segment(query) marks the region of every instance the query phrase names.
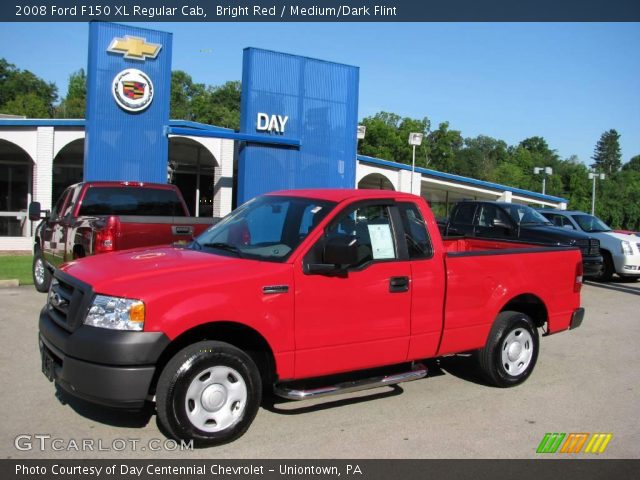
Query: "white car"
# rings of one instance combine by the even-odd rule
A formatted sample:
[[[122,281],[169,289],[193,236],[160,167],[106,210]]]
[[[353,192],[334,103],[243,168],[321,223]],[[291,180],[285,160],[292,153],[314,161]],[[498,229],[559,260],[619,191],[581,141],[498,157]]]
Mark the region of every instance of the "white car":
[[[604,268],[599,279],[605,281],[611,280],[612,274],[616,273],[621,277],[636,280],[640,277],[640,236],[617,233],[595,216],[579,211],[567,211],[551,209],[541,209],[538,211],[557,226],[581,231],[599,240],[604,263]]]

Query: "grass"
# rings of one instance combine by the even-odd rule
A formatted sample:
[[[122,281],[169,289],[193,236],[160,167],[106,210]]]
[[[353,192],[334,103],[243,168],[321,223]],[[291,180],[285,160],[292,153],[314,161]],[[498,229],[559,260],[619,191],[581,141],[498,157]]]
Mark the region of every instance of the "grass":
[[[18,256],[10,255],[0,255],[0,280],[11,279],[18,279],[21,286],[22,285],[32,285],[33,283],[31,272],[33,257],[30,255],[22,255]]]

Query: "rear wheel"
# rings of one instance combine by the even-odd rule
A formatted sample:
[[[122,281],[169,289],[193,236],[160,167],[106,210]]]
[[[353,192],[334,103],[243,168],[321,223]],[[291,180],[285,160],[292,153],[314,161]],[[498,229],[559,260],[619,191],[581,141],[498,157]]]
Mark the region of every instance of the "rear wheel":
[[[535,366],[537,359],[539,347],[539,338],[537,330],[530,317],[522,313],[511,311],[505,311],[498,315],[491,330],[485,347],[478,352],[478,359],[481,372],[486,381],[492,385],[500,387],[510,387],[522,383],[529,377]]]
[[[213,341],[202,341],[187,347],[176,354],[169,362],[160,375],[156,392],[156,407],[159,421],[173,438],[181,440],[194,440],[194,444],[199,447],[212,446],[232,441],[244,434],[256,416],[261,400],[262,388],[260,374],[252,359],[244,352],[229,344]]]
[[[40,250],[38,249],[34,252],[34,256],[32,266],[32,276],[36,290],[45,294],[49,289],[51,281],[51,273],[47,267]]]

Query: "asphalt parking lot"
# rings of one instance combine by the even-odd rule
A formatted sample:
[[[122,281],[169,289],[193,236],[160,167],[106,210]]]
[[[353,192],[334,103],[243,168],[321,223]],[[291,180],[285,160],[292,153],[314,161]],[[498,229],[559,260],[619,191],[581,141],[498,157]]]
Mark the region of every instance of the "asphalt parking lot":
[[[30,287],[0,289],[0,322],[3,420],[0,424],[2,458],[166,458],[249,458],[536,458],[536,448],[547,432],[613,433],[612,440],[600,458],[640,458],[640,348],[640,283],[615,282],[608,284],[588,283],[583,289],[583,306],[588,310],[582,328],[542,339],[537,368],[526,383],[514,389],[496,389],[479,384],[466,358],[450,357],[431,363],[430,377],[393,388],[382,388],[334,398],[296,403],[280,403],[262,408],[247,434],[234,443],[210,449],[180,452],[173,444],[165,444],[152,411],[135,414],[107,410],[77,401],[63,404],[56,398],[54,386],[41,374],[37,342],[37,315],[46,298]],[[73,447],[89,439],[94,449],[82,452]]]

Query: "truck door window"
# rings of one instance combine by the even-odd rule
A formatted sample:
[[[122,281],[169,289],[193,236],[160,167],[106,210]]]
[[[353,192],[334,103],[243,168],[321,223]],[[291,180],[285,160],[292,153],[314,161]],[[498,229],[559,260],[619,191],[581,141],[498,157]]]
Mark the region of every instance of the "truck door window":
[[[60,216],[62,209],[64,208],[65,202],[72,188],[67,188],[59,198],[51,212],[50,218],[53,220],[57,220]]]
[[[452,220],[452,223],[456,223],[468,225],[472,225],[476,208],[475,204],[464,203],[459,205],[455,212],[455,216]]]
[[[388,206],[380,205],[367,205],[349,209],[339,216],[330,226],[322,242],[334,237],[351,237],[357,240],[358,246],[358,258],[355,264],[349,268],[355,268],[375,260],[387,260],[397,258],[394,235]]]
[[[398,205],[404,229],[404,234],[410,259],[430,258],[433,253],[432,245],[429,237],[423,217],[417,207],[412,203],[400,203]]]
[[[478,221],[478,226],[486,227],[503,226],[507,226],[511,224],[511,221],[507,214],[500,209],[494,205],[482,205],[481,210]]]
[[[81,186],[76,186],[69,195],[69,198],[67,202],[63,212],[61,213],[61,217],[65,217],[71,214],[73,210],[77,200],[79,194],[81,190]]]

